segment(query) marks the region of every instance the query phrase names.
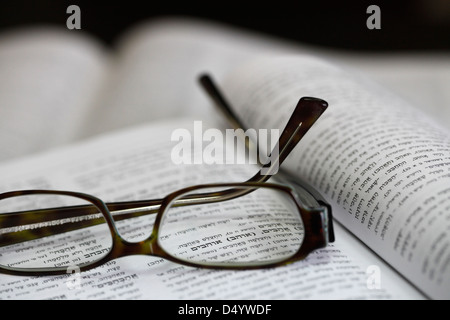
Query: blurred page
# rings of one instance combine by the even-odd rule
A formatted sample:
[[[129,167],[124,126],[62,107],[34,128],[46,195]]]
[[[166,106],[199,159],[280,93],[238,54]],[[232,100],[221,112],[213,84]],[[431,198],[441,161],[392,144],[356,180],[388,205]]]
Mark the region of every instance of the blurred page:
[[[0,38],[0,96],[0,160],[8,159],[14,157],[65,144],[75,139],[79,134],[81,124],[86,121],[90,108],[95,107],[95,99],[105,75],[107,60],[102,48],[88,38],[68,31],[43,28],[41,29],[26,29],[2,34]]]
[[[111,76],[111,80],[103,94],[102,107],[95,110],[85,132],[87,136],[97,133],[131,125],[187,115],[207,119],[216,114],[208,98],[197,83],[198,77],[202,72],[208,72],[217,77],[221,78],[238,65],[257,56],[289,51],[295,48],[298,53],[298,48],[273,39],[262,37],[236,29],[201,21],[169,19],[143,24],[126,33],[118,43],[114,67]]]

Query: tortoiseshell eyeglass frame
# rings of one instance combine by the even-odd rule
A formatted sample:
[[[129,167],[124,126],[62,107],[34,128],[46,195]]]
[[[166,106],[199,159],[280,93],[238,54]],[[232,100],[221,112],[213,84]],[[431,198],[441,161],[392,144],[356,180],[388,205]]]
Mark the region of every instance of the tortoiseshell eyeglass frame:
[[[288,185],[267,183],[273,168],[278,168],[301,139],[326,109],[328,105],[325,101],[317,98],[304,97],[300,99],[275,147],[279,150],[277,159],[263,165],[258,173],[244,183],[233,183],[206,184],[188,187],[174,192],[161,199],[106,203],[94,196],[79,192],[48,190],[31,190],[13,191],[0,194],[0,200],[19,196],[39,194],[69,196],[85,200],[93,205],[71,206],[0,214],[0,229],[39,224],[43,227],[0,234],[0,253],[2,247],[80,229],[106,222],[111,233],[112,243],[110,251],[100,259],[87,264],[78,266],[81,272],[92,269],[114,259],[130,255],[146,255],[160,257],[184,265],[203,268],[244,270],[248,269],[269,268],[287,264],[303,259],[314,250],[325,247],[330,242],[334,242],[331,207],[312,187],[302,182],[289,181]],[[226,201],[249,193],[259,188],[270,188],[285,193],[295,202],[304,226],[304,238],[300,248],[295,254],[281,261],[257,265],[253,263],[233,265],[206,265],[179,259],[166,252],[158,241],[160,225],[164,214],[170,206],[186,206]],[[115,222],[150,214],[156,214],[153,230],[148,238],[139,242],[129,242],[122,238],[116,227]],[[25,269],[0,266],[0,273],[31,276],[63,274],[67,273],[67,267]],[[225,101],[210,77],[204,74],[199,80],[212,98]],[[186,196],[187,193],[206,188],[227,188],[218,192],[197,193]],[[103,218],[92,218],[93,214],[100,212]],[[55,222],[63,220],[69,222],[60,224]]]

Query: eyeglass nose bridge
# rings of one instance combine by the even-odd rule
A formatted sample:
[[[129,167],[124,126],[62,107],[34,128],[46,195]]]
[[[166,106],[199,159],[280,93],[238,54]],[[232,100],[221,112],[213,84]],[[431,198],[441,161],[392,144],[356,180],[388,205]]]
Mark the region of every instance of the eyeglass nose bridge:
[[[136,242],[131,242],[120,236],[120,234],[116,234],[113,240],[113,246],[108,256],[108,260],[112,260],[117,258],[122,257],[133,255],[148,255],[153,256],[157,250],[154,249],[154,243],[156,240],[152,234],[147,238],[143,240]]]
[[[113,255],[114,256],[120,256],[138,254],[152,254],[151,244],[156,233],[154,230],[155,222],[152,223],[153,227],[149,231],[147,236],[137,241],[132,241],[125,236],[124,232],[121,231],[119,226],[117,225],[119,221],[158,214],[164,199],[156,199],[152,200],[132,201],[125,202],[105,203],[105,210],[111,223],[111,227],[113,235],[113,251],[121,252]]]

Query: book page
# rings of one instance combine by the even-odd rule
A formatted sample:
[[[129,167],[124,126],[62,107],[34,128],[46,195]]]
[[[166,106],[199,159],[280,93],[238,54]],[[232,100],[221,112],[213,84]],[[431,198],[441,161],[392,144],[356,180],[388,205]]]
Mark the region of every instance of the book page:
[[[289,158],[287,166],[292,174],[297,175],[310,182],[327,197],[336,209],[336,218],[345,226],[413,283],[433,298],[449,298],[450,276],[450,218],[450,136],[448,131],[400,99],[367,80],[350,74],[325,62],[309,57],[294,56],[275,59],[263,59],[237,69],[236,73],[229,77],[225,85],[227,94],[249,128],[282,128],[301,96],[316,96],[328,101],[329,107]]]
[[[143,256],[130,256],[114,260],[87,272],[57,276],[27,277],[0,274],[0,298],[7,299],[300,299],[391,299],[422,298],[421,294],[393,272],[375,255],[341,228],[336,225],[337,242],[313,253],[306,259],[284,267],[247,271],[234,271],[212,270],[182,266],[157,257]],[[28,188],[36,188],[80,191],[92,194],[108,201],[138,200],[162,197],[179,188],[200,183],[223,182],[225,178],[230,182],[243,181],[255,173],[255,165],[175,165],[171,157],[172,149],[178,141],[171,141],[173,131],[184,127],[194,135],[193,119],[169,121],[103,136],[69,147],[24,160],[3,164],[0,168],[2,178],[0,191]],[[119,226],[119,232],[137,241],[145,239],[151,232],[151,224],[140,222],[139,218],[132,225],[131,232],[126,223]],[[67,253],[63,250],[54,259],[61,262]],[[374,267],[376,281],[372,283]],[[86,244],[95,250],[95,244]],[[58,242],[58,250],[64,247]]]
[[[96,95],[105,75],[107,59],[104,49],[79,32],[75,33],[69,31],[43,27],[34,29],[27,29],[5,32],[0,37],[0,72],[2,76],[0,80],[0,146],[1,150],[0,161],[65,144],[76,139],[89,110],[95,103]]]
[[[450,58],[448,54],[442,53],[417,53],[369,54],[358,55],[342,53],[342,54],[331,55],[327,58],[334,63],[341,65],[347,69],[351,69],[352,73],[359,73],[377,82],[382,86],[402,98],[428,115],[433,117],[435,121],[446,127],[450,126]]]

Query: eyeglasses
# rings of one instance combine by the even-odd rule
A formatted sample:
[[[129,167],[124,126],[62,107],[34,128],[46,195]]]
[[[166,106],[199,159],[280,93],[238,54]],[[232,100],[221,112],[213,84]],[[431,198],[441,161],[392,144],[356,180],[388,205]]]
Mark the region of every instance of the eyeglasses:
[[[331,208],[315,190],[306,184],[291,181],[286,185],[265,182],[270,178],[274,168],[280,165],[327,107],[327,102],[316,98],[301,98],[275,146],[279,151],[276,159],[263,165],[258,173],[245,182],[209,184],[188,187],[174,192],[161,199],[107,203],[91,195],[71,191],[33,190],[12,191],[0,194],[0,273],[19,275],[46,275],[67,273],[68,268],[78,267],[80,271],[89,270],[119,257],[140,254],[160,257],[181,264],[194,267],[230,269],[249,269],[280,266],[302,259],[315,250],[321,248],[334,241],[331,212]],[[125,225],[131,235],[134,225],[146,226],[152,231],[144,240],[134,241],[118,231],[118,225]],[[202,76],[201,84],[221,107],[229,105],[209,76]],[[233,119],[239,119],[231,114]]]

